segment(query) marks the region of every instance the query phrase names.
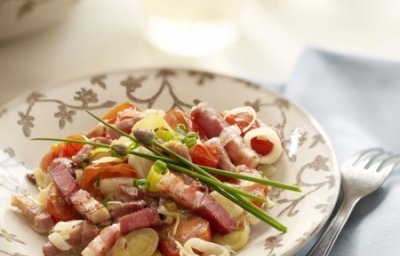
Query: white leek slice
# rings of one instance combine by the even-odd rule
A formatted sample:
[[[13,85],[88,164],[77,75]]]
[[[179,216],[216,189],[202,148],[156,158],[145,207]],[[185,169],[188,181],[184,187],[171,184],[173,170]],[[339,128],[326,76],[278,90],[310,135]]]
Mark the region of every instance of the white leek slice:
[[[157,210],[158,210],[159,214],[165,215],[167,217],[165,221],[162,222],[170,224],[175,220],[174,226],[172,231],[172,235],[175,235],[177,231],[178,227],[180,223],[180,214],[176,211],[172,211],[168,210],[165,206],[161,205],[160,205]]]
[[[72,220],[74,221],[61,222],[63,221],[58,222],[53,228],[52,232],[58,233],[64,240],[68,239],[72,230],[75,226],[79,225],[84,221],[82,220]]]
[[[125,185],[132,186],[134,180],[133,178],[123,177],[113,177],[115,178],[111,178],[101,179],[99,183],[99,188],[102,194],[106,196],[109,196],[118,193],[119,190],[118,189],[121,185]]]
[[[51,176],[47,173],[38,168],[33,173],[34,176],[37,184],[40,188],[44,188],[48,186],[52,181],[52,180]]]
[[[234,139],[239,140],[241,140],[240,134],[242,133],[237,125],[233,125],[231,126],[225,127],[221,132],[219,138],[220,146],[224,147],[227,144],[232,140]],[[242,141],[238,141],[239,143]]]
[[[237,251],[241,249],[248,243],[250,232],[250,226],[248,222],[249,221],[244,221],[239,229],[225,235],[224,236],[216,235],[213,237],[213,241],[219,244],[223,245],[228,246],[233,250]]]
[[[262,140],[269,140],[272,144],[273,142],[273,147],[272,151],[268,154],[264,156],[260,156],[260,163],[263,164],[271,164],[278,160],[280,156],[283,151],[282,144],[279,136],[273,128],[267,127],[261,127],[259,128],[253,129],[246,133],[244,137],[244,141],[247,147],[251,148],[251,143],[252,139],[256,138]]]
[[[111,145],[121,145],[130,146],[132,144],[132,140],[124,136],[123,136],[119,137],[119,138],[112,141]]]
[[[269,164],[261,164],[259,165],[258,165],[256,169],[260,171],[263,175],[263,176],[268,177],[272,176],[273,174],[277,172],[277,170],[273,165]]]
[[[89,155],[89,159],[93,161],[93,160],[97,160],[103,157],[110,156],[111,156],[111,150],[107,148],[95,148],[95,149],[91,151]]]
[[[242,132],[245,132],[250,129],[252,125],[253,125],[257,118],[257,116],[256,112],[252,107],[248,106],[244,106],[242,107],[235,108],[231,110],[229,110],[224,112],[224,118],[225,120],[228,116],[236,114],[241,114],[246,113],[251,115],[252,117],[252,118],[249,124],[244,128],[243,128]]]
[[[215,243],[209,242],[199,238],[192,238],[188,240],[187,240],[179,252],[180,256],[199,256],[192,249],[196,249],[204,253],[204,255],[223,256],[230,256],[230,251],[224,246]]]
[[[48,236],[49,241],[56,247],[60,250],[63,251],[67,251],[71,249],[73,247],[69,244],[68,244],[60,234],[56,232],[52,233]]]
[[[163,117],[162,115],[157,112],[156,113],[150,114],[146,116],[135,124],[132,129],[132,130],[141,129],[146,129],[153,130],[153,131],[157,129],[166,129],[170,132],[175,133],[175,132],[169,125]]]
[[[132,166],[135,170],[137,172],[138,178],[146,178],[149,171],[154,162],[150,160],[134,155],[130,154],[128,156],[128,164]],[[141,146],[137,148],[133,151],[141,152],[139,153],[153,154],[152,152]]]
[[[46,209],[47,205],[48,193],[51,186],[51,184],[50,184],[45,188],[43,189],[39,188],[40,191],[38,195],[37,196],[37,201],[39,205],[42,209]]]
[[[114,256],[152,256],[156,252],[158,244],[159,238],[157,233],[155,230],[148,228],[143,228],[145,229],[140,229],[132,232],[125,236],[119,238],[116,242],[111,250],[107,255]]]

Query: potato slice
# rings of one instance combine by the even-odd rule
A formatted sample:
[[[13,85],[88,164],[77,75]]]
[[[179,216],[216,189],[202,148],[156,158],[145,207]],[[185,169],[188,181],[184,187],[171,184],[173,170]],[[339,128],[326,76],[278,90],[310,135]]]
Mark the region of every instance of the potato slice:
[[[223,236],[217,235],[213,236],[213,241],[219,244],[224,245],[229,245],[231,249],[236,251],[242,249],[248,242],[250,232],[250,228],[249,224],[247,221],[243,222],[240,229],[227,234]]]
[[[163,117],[158,113],[151,113],[150,115],[146,116],[135,124],[132,130],[141,129],[146,129],[153,130],[153,131],[157,129],[166,129],[171,132],[174,133],[174,131],[169,125]]]
[[[138,230],[134,231],[123,237],[119,238],[111,250],[109,256],[151,256],[156,252],[158,244],[159,239],[158,235],[154,229],[148,228]]]

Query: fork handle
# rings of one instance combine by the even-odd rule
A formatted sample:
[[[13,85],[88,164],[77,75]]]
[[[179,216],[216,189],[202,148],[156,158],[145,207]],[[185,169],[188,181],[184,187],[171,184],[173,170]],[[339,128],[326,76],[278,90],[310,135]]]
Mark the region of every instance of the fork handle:
[[[328,256],[339,234],[347,221],[359,199],[360,198],[354,198],[348,199],[350,198],[345,197],[336,215],[322,236],[307,255],[308,256]]]

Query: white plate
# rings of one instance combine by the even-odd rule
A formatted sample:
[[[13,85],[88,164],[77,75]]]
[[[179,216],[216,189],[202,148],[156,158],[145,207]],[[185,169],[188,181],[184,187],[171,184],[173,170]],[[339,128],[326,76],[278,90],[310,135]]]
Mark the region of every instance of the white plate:
[[[285,235],[261,223],[253,227],[249,244],[237,256],[266,255],[292,255],[297,251],[318,231],[328,218],[337,200],[340,184],[340,177],[337,167],[335,155],[328,139],[315,120],[293,103],[272,91],[242,80],[206,72],[186,70],[149,69],[145,70],[115,72],[62,83],[40,91],[27,94],[0,109],[0,146],[17,160],[24,162],[28,169],[34,169],[49,146],[49,143],[29,141],[33,137],[61,137],[88,130],[97,123],[82,110],[89,109],[100,115],[119,102],[132,101],[144,108],[148,107],[167,109],[176,107],[188,110],[197,100],[205,100],[220,110],[246,105],[253,106],[263,121],[280,129],[285,139],[286,151],[277,164],[278,171],[272,178],[284,182],[296,184],[302,187],[303,193],[298,193],[273,189],[270,195],[276,206],[269,212],[290,228]],[[6,168],[11,162],[0,155],[0,187],[0,255],[41,255],[41,247],[45,239],[33,232],[29,227],[8,205],[11,192],[24,187],[25,182],[23,179],[25,172],[22,168]]]

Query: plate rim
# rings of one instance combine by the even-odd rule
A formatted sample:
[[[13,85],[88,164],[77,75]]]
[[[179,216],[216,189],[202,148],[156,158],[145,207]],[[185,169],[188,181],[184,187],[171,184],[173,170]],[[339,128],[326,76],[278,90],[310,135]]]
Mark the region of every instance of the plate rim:
[[[139,72],[155,72],[160,70],[185,71],[192,71],[208,73],[218,77],[239,81],[253,85],[259,89],[264,90],[276,97],[284,99],[290,102],[290,104],[299,110],[301,114],[305,116],[321,135],[325,142],[332,156],[332,172],[337,179],[334,196],[321,222],[310,231],[311,235],[301,241],[294,244],[284,255],[294,255],[313,239],[325,225],[331,216],[339,198],[341,185],[341,178],[337,155],[330,138],[320,123],[304,108],[295,101],[267,86],[272,82],[267,80],[264,85],[263,83],[238,76],[228,74],[218,71],[214,71],[204,68],[179,67],[175,66],[154,66],[152,67],[126,68],[116,69],[108,71],[98,72],[91,72],[85,75],[81,75],[73,77],[58,79],[37,86],[11,99],[0,105],[0,108],[11,108],[17,104],[23,102],[25,97],[31,93],[37,91],[44,91],[62,87],[70,83],[76,82],[103,74],[110,75]]]

